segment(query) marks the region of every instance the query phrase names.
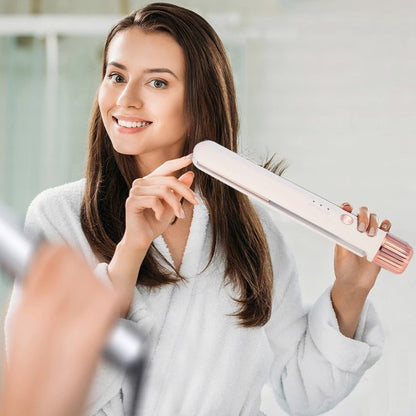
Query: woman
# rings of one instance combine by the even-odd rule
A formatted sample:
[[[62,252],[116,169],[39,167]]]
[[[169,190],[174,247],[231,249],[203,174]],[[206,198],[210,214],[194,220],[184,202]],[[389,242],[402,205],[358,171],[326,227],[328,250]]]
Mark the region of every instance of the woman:
[[[263,210],[250,202],[248,198],[191,167],[190,153],[197,142],[209,138],[232,150],[237,151],[238,116],[231,70],[221,41],[205,20],[191,11],[165,3],[151,4],[121,20],[110,32],[104,50],[103,75],[92,117],[86,179],[44,192],[33,201],[27,215],[26,229],[32,234],[52,240],[61,239],[80,248],[102,278],[112,285],[120,298],[120,314],[137,323],[151,338],[153,345],[150,368],[141,406],[143,415],[259,415],[261,388],[270,379],[282,408],[292,415],[314,415],[328,410],[348,394],[363,374],[380,356],[382,335],[374,310],[365,300],[379,273],[378,267],[337,246],[335,256],[335,282],[308,312],[303,311],[294,263],[278,230]],[[98,374],[90,396],[89,414],[121,415],[128,387],[122,377],[105,368]],[[374,236],[378,226],[376,217],[359,208],[359,230]],[[381,226],[388,230],[390,222],[384,221]]]

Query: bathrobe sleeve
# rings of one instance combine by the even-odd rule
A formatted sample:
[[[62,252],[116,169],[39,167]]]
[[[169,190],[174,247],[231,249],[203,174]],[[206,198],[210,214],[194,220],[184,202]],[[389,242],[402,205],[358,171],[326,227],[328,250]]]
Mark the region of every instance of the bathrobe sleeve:
[[[262,213],[261,216],[268,239],[275,277],[272,316],[265,329],[274,357],[270,375],[270,380],[279,403],[292,416],[312,416],[328,411],[349,394],[366,370],[372,366],[381,355],[384,338],[382,329],[372,304],[367,300],[361,315],[358,328],[354,339],[345,337],[339,330],[338,324],[331,301],[329,287],[308,311],[303,309],[295,262],[278,230],[270,218]]]

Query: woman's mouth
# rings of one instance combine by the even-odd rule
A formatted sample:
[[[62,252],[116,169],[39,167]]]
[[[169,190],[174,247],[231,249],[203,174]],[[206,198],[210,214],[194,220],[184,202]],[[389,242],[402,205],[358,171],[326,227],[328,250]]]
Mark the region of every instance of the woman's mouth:
[[[130,121],[119,119],[118,119],[115,117],[113,117],[113,119],[119,126],[127,128],[140,128],[149,126],[149,125],[153,123],[149,121],[142,121],[144,120],[138,121]]]

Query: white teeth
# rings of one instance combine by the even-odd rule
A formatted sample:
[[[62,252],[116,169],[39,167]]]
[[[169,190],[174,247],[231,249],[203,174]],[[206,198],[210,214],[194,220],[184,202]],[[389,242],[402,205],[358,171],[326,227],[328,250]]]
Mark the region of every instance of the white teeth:
[[[117,121],[119,125],[124,127],[131,128],[144,127],[151,124],[150,122],[144,122],[146,121],[138,122],[125,121],[123,120],[117,119]]]

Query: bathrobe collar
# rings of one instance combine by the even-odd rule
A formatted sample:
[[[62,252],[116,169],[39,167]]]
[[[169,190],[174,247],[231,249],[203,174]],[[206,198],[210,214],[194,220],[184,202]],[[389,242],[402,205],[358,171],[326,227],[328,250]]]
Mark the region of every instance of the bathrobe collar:
[[[209,216],[208,211],[205,204],[201,203],[194,206],[192,219],[190,229],[183,256],[179,272],[184,277],[189,279],[197,276],[207,264],[201,264],[202,256],[206,254],[203,247],[207,237],[207,228]],[[173,265],[173,260],[168,247],[162,235],[159,235],[153,242],[155,247],[164,257],[169,263]]]

